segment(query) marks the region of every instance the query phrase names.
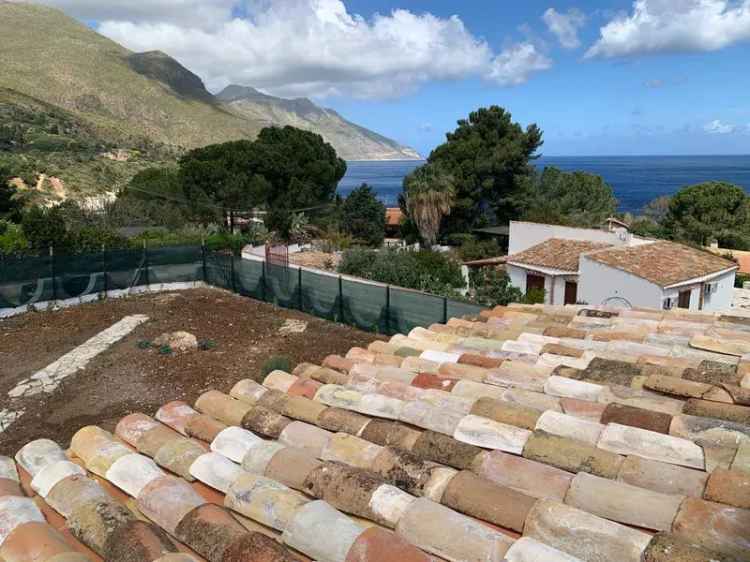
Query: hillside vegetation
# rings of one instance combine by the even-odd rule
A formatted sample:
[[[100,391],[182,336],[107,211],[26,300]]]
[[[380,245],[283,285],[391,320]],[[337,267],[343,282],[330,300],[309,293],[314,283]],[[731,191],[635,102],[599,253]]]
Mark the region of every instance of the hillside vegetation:
[[[261,129],[270,125],[293,125],[319,133],[345,158],[357,159],[413,158],[419,156],[395,142],[346,121],[333,112],[319,108],[308,100],[284,100],[264,95],[262,102],[235,99],[226,103],[209,92],[200,78],[171,57],[161,52],[134,53],[55,9],[31,4],[12,3],[0,1],[0,36],[2,40],[2,56],[0,60],[0,87],[35,99],[66,111],[83,122],[98,139],[126,148],[141,145],[144,138],[155,144],[188,149],[234,140],[256,138]]]
[[[0,165],[5,164],[20,180],[15,183],[20,187],[40,187],[37,195],[41,202],[51,202],[69,197],[80,198],[118,190],[128,182],[133,175],[142,169],[174,158],[174,151],[168,147],[154,143],[147,138],[132,137],[128,149],[121,149],[119,144],[101,136],[97,128],[70,112],[11,90],[0,88]]]

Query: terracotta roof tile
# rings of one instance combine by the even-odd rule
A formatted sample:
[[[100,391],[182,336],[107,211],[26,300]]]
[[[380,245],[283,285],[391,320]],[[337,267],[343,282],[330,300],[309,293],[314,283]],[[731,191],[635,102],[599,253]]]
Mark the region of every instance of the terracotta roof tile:
[[[404,217],[403,213],[400,208],[390,208],[390,207],[386,209],[386,226],[399,226],[401,223]]]
[[[744,341],[728,320],[643,311],[575,316],[567,308],[530,306],[486,311],[486,322],[458,321],[416,329],[381,346],[352,350],[339,372],[308,364],[292,373],[274,372],[262,384],[249,380],[203,394],[193,407],[184,403],[167,403],[153,418],[139,413],[122,418],[114,435],[90,425],[73,436],[69,458],[56,443],[44,439],[29,443],[11,460],[0,457],[0,558],[16,560],[15,550],[46,546],[40,560],[79,562],[81,552],[123,562],[167,562],[255,560],[273,562],[315,559],[343,562],[366,562],[486,559],[543,559],[552,562],[669,560],[670,551],[690,559],[746,558],[750,520],[746,441],[750,433],[743,392],[725,390],[750,386],[750,360],[727,353],[725,341]],[[78,463],[105,480],[83,475]],[[57,531],[67,524],[76,538]],[[400,354],[406,344],[417,353]],[[33,500],[18,495],[39,493]],[[136,511],[151,522],[136,520]]]
[[[507,257],[507,263],[541,267],[555,269],[570,272],[577,272],[579,268],[579,259],[581,254],[606,248],[611,245],[604,243],[552,238],[516,254]]]
[[[664,287],[737,267],[736,263],[706,251],[667,241],[661,241],[637,246],[613,248],[588,254],[589,259],[632,274]]]

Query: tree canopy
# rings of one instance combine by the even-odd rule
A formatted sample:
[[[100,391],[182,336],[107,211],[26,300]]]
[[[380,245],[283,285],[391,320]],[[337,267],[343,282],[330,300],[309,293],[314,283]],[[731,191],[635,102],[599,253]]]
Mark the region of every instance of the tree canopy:
[[[378,200],[372,188],[366,184],[363,184],[348,195],[341,206],[341,223],[343,231],[369,246],[376,247],[382,245],[385,235],[385,215],[386,209],[384,204]]]
[[[439,165],[445,172],[453,177],[456,188],[456,198],[451,215],[444,226],[445,233],[468,232],[478,226],[492,222],[504,223],[517,216],[519,203],[517,197],[523,179],[535,171],[530,163],[543,143],[541,130],[534,123],[525,129],[513,121],[510,113],[497,105],[472,112],[466,120],[460,120],[455,131],[447,134],[447,140],[430,154],[427,162]]]
[[[253,142],[244,140],[212,145],[192,150],[181,158],[179,177],[183,192],[193,213],[204,223],[212,222],[220,217],[223,221],[234,216],[234,211],[259,206],[263,201],[269,184],[256,170],[257,154]]]
[[[580,171],[564,172],[554,167],[547,167],[541,172],[536,172],[525,179],[522,218],[527,220],[552,224],[562,224],[585,227],[593,227],[601,225],[605,219],[613,215],[617,209],[617,202],[612,189],[600,176]]]
[[[671,198],[668,211],[662,224],[672,238],[691,242],[706,246],[716,239],[723,246],[740,249],[739,246],[750,246],[750,200],[741,187],[725,182],[708,182],[684,188]]]
[[[437,240],[444,217],[450,215],[456,202],[456,188],[454,178],[443,170],[438,164],[429,163],[416,169],[403,180],[403,202],[408,220],[415,224],[424,243],[430,248]]]
[[[22,202],[17,198],[16,189],[9,184],[10,180],[14,176],[11,171],[10,167],[0,162],[0,219],[7,219],[15,222],[20,219],[20,212],[22,208]]]

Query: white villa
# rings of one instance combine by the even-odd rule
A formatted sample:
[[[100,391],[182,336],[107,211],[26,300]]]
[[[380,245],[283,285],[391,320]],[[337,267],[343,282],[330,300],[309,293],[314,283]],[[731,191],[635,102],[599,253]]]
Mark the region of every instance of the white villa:
[[[515,221],[510,223],[509,255],[506,261],[506,270],[513,285],[525,292],[535,289],[544,289],[546,303],[557,305],[583,303],[587,304],[668,309],[676,307],[692,310],[723,311],[731,307],[735,273],[738,268],[737,264],[711,253],[673,242],[647,239],[632,235],[624,223],[611,218],[604,229],[587,229]]]

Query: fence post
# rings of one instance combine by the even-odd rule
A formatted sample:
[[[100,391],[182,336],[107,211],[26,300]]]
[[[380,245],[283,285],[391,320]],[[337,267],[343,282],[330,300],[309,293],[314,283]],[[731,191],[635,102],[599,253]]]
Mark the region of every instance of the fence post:
[[[230,257],[231,262],[230,263],[231,285],[233,293],[237,293],[237,289],[235,275],[235,257],[233,252]]]
[[[298,266],[298,290],[299,306],[299,310],[302,311],[304,307],[303,304],[303,298],[302,277],[303,279],[302,272],[302,266]]]
[[[53,301],[58,301],[57,296],[56,275],[55,264],[54,249],[52,245],[49,248],[50,265],[52,284],[52,295]]]
[[[448,301],[447,297],[443,297],[444,302],[443,303],[443,324],[447,324],[448,322]]]
[[[266,276],[266,262],[264,259],[262,262],[262,275],[261,279],[262,293],[262,300],[267,303],[267,299]]]
[[[386,285],[386,332],[389,336],[391,333],[390,313],[391,303],[391,289],[390,285]]]
[[[344,323],[344,314],[343,291],[343,279],[340,274],[339,279],[339,322]]]
[[[103,243],[102,248],[102,259],[103,279],[104,297],[107,298],[108,288],[108,263],[107,256],[106,247]]]
[[[203,280],[205,284],[208,284],[207,271],[207,262],[206,253],[205,238],[202,238],[201,242],[202,258],[202,266]]]
[[[145,284],[147,288],[150,286],[149,263],[148,254],[148,249],[147,242],[145,239],[143,242],[143,256],[145,280]]]

